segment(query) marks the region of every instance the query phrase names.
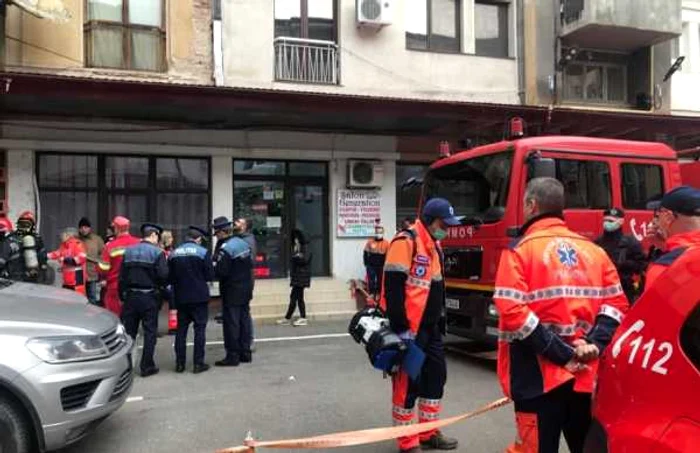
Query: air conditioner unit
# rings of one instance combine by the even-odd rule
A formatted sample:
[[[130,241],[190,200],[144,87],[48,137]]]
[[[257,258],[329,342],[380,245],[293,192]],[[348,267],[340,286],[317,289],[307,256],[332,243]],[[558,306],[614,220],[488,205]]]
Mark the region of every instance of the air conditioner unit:
[[[354,160],[350,160],[348,163],[348,181],[347,186],[350,188],[377,188],[383,185],[384,170],[381,162],[374,161]]]
[[[391,24],[393,7],[393,2],[397,0],[356,0],[356,12],[357,22],[359,26],[380,27]]]

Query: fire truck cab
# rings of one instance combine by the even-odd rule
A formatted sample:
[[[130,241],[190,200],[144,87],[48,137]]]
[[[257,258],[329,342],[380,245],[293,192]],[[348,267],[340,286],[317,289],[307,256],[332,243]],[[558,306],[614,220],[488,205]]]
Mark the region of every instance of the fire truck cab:
[[[648,247],[647,232],[653,213],[648,207],[649,203],[659,199],[665,192],[681,183],[681,176],[676,153],[665,144],[577,137],[549,136],[500,142],[463,151],[435,162],[426,174],[423,190],[423,200],[442,196],[451,202],[457,215],[465,216],[462,225],[450,229],[443,243],[445,254],[447,329],[449,333],[479,341],[496,344],[498,315],[492,300],[495,277],[501,253],[523,225],[523,200],[526,185],[530,178],[546,175],[555,177],[564,184],[566,199],[565,219],[571,229],[593,240],[602,234],[603,211],[608,208],[619,207],[626,211],[624,232],[635,236]]]

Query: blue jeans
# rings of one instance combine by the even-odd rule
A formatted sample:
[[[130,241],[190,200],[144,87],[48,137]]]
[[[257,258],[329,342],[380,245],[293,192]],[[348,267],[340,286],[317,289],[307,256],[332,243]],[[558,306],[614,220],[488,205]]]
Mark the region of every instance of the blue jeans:
[[[100,296],[98,293],[98,281],[89,281],[86,285],[86,295],[90,303],[96,305],[101,306]]]

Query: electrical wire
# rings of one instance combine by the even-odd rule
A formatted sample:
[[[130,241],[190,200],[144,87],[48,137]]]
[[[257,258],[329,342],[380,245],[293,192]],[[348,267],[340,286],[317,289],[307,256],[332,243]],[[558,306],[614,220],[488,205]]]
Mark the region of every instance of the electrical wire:
[[[39,45],[28,42],[16,37],[8,35],[5,35],[6,38],[24,45],[40,50],[59,57],[63,58],[70,61],[73,61],[82,65],[77,68],[81,68],[84,62],[71,57],[67,55],[62,54],[53,50]],[[57,69],[73,69],[77,67],[74,66],[70,67],[56,68]]]

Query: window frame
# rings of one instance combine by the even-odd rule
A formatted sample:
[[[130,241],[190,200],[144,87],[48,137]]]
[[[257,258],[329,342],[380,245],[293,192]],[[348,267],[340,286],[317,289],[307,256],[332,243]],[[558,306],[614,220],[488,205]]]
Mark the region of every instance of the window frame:
[[[576,61],[568,64],[563,73],[563,97],[565,102],[582,102],[590,104],[621,105],[628,105],[628,65],[617,64],[605,62],[590,61],[586,62]],[[603,89],[603,99],[587,99],[586,90],[582,92],[583,97],[579,98],[569,97],[570,87],[568,83],[568,79],[567,70],[574,65],[582,68],[584,76],[588,67],[603,67],[602,83]],[[608,80],[607,74],[609,68],[622,69],[623,75],[623,94],[624,99],[621,101],[609,101]]]
[[[492,5],[506,8],[506,26],[505,28],[506,34],[505,38],[506,48],[505,56],[497,56],[477,53],[476,45],[478,40],[476,36],[476,30],[474,30],[474,55],[489,58],[508,59],[512,59],[511,50],[512,28],[511,8],[514,4],[509,0],[474,0],[474,20],[476,20],[476,4]]]
[[[621,162],[619,166],[619,172],[620,176],[619,180],[620,188],[620,194],[622,209],[631,210],[647,210],[646,206],[642,208],[634,207],[627,204],[626,195],[625,172],[624,168],[627,166],[655,167],[658,171],[660,178],[660,196],[664,193],[666,185],[664,166],[658,163],[628,162]],[[651,200],[651,199],[647,200],[647,205]]]
[[[300,4],[300,34],[299,39],[307,40],[311,39],[309,36],[309,15],[308,0],[297,0]],[[339,0],[331,0],[333,3],[333,29],[332,34],[334,43],[338,45],[339,39]],[[286,37],[291,38],[297,38],[292,36],[277,36],[275,26],[276,19],[275,15],[275,11],[277,3],[277,0],[273,0],[273,31],[274,39]]]
[[[436,53],[457,54],[461,54],[463,42],[462,36],[463,32],[462,25],[463,0],[455,0],[455,21],[457,46],[456,50],[436,49],[431,47],[432,27],[432,4],[433,0],[425,0],[427,9],[426,14],[427,27],[426,28],[426,49],[409,46],[408,31],[404,31],[405,39],[405,49],[413,51],[419,51]]]
[[[167,72],[168,68],[167,63],[168,59],[167,52],[167,7],[166,0],[157,0],[161,2],[161,27],[137,24],[133,24],[128,21],[129,15],[129,6],[131,1],[140,1],[138,0],[122,0],[122,22],[109,21],[105,20],[94,20],[89,18],[89,6],[90,0],[84,0],[83,4],[84,8],[84,16],[85,20],[83,24],[84,49],[85,57],[85,66],[91,68],[158,73]],[[94,65],[92,61],[92,45],[91,34],[96,30],[107,28],[119,28],[122,36],[122,62],[120,67],[100,66]],[[137,69],[132,67],[132,57],[131,32],[135,30],[153,32],[159,36],[159,44],[162,50],[162,57],[158,63],[158,67],[154,70],[148,69]]]

